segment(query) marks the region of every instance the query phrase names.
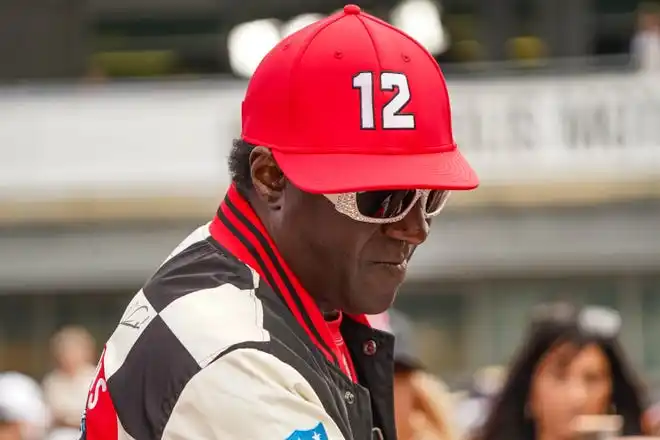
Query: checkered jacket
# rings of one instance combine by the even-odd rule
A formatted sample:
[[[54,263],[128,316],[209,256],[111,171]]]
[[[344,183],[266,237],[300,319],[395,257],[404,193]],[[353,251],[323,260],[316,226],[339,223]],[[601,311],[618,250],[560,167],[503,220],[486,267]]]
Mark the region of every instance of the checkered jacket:
[[[392,358],[393,338],[390,334],[372,329],[363,316],[345,316],[340,327],[359,377],[356,384],[341,371],[333,346],[334,341],[320,312],[285,264],[246,200],[232,186],[213,221],[194,232],[175,250],[131,301],[105,347],[89,392],[81,429],[83,440],[155,439],[172,440],[258,440],[291,439],[334,440],[395,439],[392,394]]]

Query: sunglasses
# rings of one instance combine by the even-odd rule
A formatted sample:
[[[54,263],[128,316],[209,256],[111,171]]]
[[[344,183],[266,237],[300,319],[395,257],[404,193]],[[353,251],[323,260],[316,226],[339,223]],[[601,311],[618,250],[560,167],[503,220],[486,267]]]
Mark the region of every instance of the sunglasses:
[[[615,338],[619,335],[622,324],[622,319],[618,311],[607,307],[597,306],[587,306],[577,311],[569,304],[542,304],[535,307],[532,316],[532,322],[535,324],[541,324],[545,322],[575,322],[581,331],[602,338]]]
[[[589,333],[602,337],[609,338],[614,338],[618,336],[620,332],[622,324],[622,320],[618,311],[605,307],[595,306],[591,306],[582,310],[578,317],[578,323],[582,330]]]
[[[378,224],[388,224],[395,223],[403,219],[420,200],[424,210],[425,220],[437,215],[442,211],[450,194],[450,190],[383,190],[379,191],[368,191],[333,194],[323,194],[332,203],[337,211],[357,221]]]

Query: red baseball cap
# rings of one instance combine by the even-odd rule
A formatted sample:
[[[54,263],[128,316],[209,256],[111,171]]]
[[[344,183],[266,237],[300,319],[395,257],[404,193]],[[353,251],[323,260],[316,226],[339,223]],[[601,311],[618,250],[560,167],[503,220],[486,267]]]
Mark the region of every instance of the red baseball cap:
[[[242,140],[269,148],[286,176],[302,190],[313,193],[335,193],[387,189],[438,189],[467,190],[476,188],[479,182],[475,173],[457,148],[452,132],[450,104],[445,80],[436,61],[419,43],[398,29],[362,11],[356,5],[346,5],[343,10],[288,36],[266,55],[250,80],[242,107]]]

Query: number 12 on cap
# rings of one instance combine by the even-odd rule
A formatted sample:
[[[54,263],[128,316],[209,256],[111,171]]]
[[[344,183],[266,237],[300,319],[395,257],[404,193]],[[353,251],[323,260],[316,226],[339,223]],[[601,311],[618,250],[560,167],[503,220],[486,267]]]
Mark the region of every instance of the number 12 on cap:
[[[380,91],[395,91],[392,97],[382,108],[382,129],[390,130],[403,129],[415,129],[415,118],[413,114],[408,114],[400,113],[410,100],[411,96],[408,80],[404,73],[393,72],[382,72],[380,75]],[[360,102],[361,128],[367,130],[376,129],[374,94],[374,72],[361,72],[353,77],[352,85],[354,89],[358,89],[360,93]]]

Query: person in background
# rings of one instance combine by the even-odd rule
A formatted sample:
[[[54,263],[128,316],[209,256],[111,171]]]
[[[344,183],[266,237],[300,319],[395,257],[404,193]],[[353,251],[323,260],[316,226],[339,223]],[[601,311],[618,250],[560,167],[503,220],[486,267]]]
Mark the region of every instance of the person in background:
[[[642,4],[639,9],[638,16],[638,29],[633,39],[631,51],[634,60],[640,72],[647,73],[655,73],[660,74],[660,7],[656,4]]]
[[[566,440],[575,438],[574,423],[580,416],[618,414],[623,419],[622,434],[626,436],[644,435],[642,416],[646,401],[645,390],[639,382],[633,369],[627,360],[617,339],[622,321],[616,311],[600,307],[577,307],[564,303],[540,305],[535,309],[526,340],[511,364],[508,376],[500,394],[496,397],[490,414],[476,436],[477,440]]]
[[[655,402],[647,408],[644,414],[644,423],[645,431],[655,436],[660,436],[660,402]]]
[[[451,421],[453,418],[450,413],[452,406],[450,393],[444,383],[426,371],[417,352],[413,328],[408,318],[400,312],[395,310],[391,310],[382,314],[369,316],[369,320],[373,327],[391,333],[395,336],[394,355],[394,395],[395,415],[398,440],[454,440],[458,438]]]
[[[19,422],[12,419],[6,415],[0,412],[0,440],[22,440],[21,428]]]
[[[38,383],[26,375],[16,372],[0,373],[0,440],[42,440],[50,423],[50,416]]]
[[[469,435],[479,429],[485,420],[490,411],[493,400],[499,393],[506,377],[506,372],[504,367],[496,365],[492,365],[480,369],[473,375],[472,385],[467,398],[461,400],[456,409],[456,416],[457,422],[462,433]]]
[[[53,423],[55,428],[74,430],[78,431],[80,424],[80,418],[84,410],[87,394],[95,373],[94,359],[96,355],[95,348],[95,343],[88,331],[80,327],[71,326],[63,328],[51,338],[51,350],[56,366],[54,370],[46,376],[43,382],[44,395],[53,415]]]

